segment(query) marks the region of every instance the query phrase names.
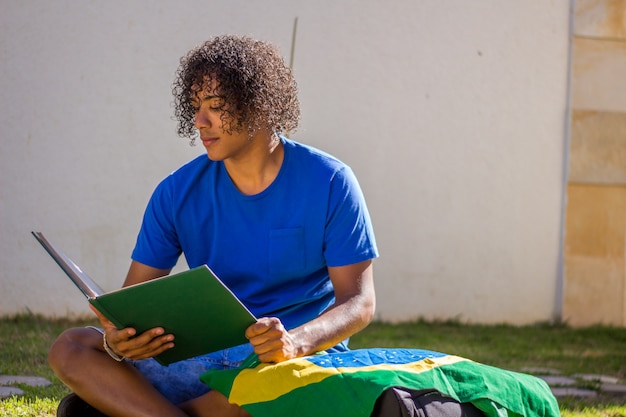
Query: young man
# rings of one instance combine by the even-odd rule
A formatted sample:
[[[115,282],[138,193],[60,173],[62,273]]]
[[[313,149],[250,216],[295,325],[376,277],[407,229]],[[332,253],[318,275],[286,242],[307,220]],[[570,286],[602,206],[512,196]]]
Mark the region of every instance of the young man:
[[[346,340],[371,322],[375,306],[372,261],[378,254],[370,219],[360,187],[350,168],[326,153],[287,139],[283,134],[296,130],[300,113],[296,85],[291,72],[274,46],[245,37],[222,36],[210,40],[183,57],[173,88],[179,135],[195,140],[199,138],[208,153],[189,162],[160,183],[147,206],[124,287],[168,274],[182,253],[191,268],[207,264],[260,320],[245,331],[250,343],[162,367],[152,358],[176,344],[174,336],[157,327],[138,335],[133,328],[119,329],[96,311],[103,329],[86,328],[68,329],[51,347],[49,361],[57,376],[76,393],[61,401],[58,416],[97,415],[118,416],[226,416],[247,414],[198,380],[206,370],[236,367],[253,351],[264,362],[278,362],[324,350],[336,351],[347,350]]]

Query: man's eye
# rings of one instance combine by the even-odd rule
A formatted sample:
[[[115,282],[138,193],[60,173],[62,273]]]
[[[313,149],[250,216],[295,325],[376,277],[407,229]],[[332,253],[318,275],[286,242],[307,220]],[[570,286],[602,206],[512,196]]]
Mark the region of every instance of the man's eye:
[[[224,100],[222,99],[212,99],[210,103],[210,108],[216,110],[222,109],[224,105]]]

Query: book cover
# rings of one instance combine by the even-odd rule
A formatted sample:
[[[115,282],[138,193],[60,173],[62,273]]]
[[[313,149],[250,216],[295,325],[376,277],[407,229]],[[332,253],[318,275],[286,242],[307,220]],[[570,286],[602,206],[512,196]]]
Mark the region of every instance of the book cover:
[[[138,334],[155,327],[163,327],[166,334],[173,334],[175,347],[154,357],[158,362],[165,365],[185,359],[246,343],[245,329],[257,320],[252,314],[206,265],[175,274],[170,275],[93,296],[86,293],[82,290],[84,279],[94,282],[70,259],[48,242],[42,234],[32,232],[38,240],[72,280],[77,287],[83,291],[89,302],[119,328],[132,327],[136,329]]]

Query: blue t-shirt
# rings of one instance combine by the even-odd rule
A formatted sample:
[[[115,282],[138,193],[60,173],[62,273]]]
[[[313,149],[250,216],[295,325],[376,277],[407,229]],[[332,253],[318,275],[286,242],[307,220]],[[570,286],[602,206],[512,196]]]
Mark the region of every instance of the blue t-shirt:
[[[348,265],[377,257],[378,253],[369,214],[359,184],[350,168],[335,158],[311,147],[281,137],[284,147],[284,159],[279,172],[272,184],[258,195],[244,195],[234,186],[222,162],[210,160],[206,155],[201,155],[172,173],[158,185],[147,207],[132,257],[135,261],[157,268],[173,268],[182,252],[190,268],[207,264],[257,317],[276,316],[290,329],[313,319],[334,302],[334,293],[326,267]]]

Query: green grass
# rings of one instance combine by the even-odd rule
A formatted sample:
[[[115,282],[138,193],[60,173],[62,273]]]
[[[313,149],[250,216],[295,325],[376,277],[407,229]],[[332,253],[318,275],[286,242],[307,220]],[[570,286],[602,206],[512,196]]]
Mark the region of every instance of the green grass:
[[[54,376],[47,363],[47,355],[48,349],[54,339],[65,329],[72,326],[95,325],[96,321],[72,321],[63,319],[49,320],[30,315],[23,315],[14,317],[0,319],[0,375],[19,375],[44,377],[53,383],[46,387],[33,387],[21,384],[15,385],[24,391],[24,396],[13,397],[0,401],[0,417],[32,417],[55,416],[58,401],[70,391]]]
[[[595,327],[574,329],[561,325],[543,325],[516,327],[504,325],[486,326],[461,324],[457,322],[429,322],[420,321],[393,325],[376,322],[351,339],[352,348],[375,347],[408,347],[435,350],[469,358],[482,363],[516,371],[523,371],[529,368],[550,368],[559,370],[565,375],[573,375],[582,373],[599,374],[620,378],[622,383],[626,383],[626,328]],[[0,319],[0,374],[41,376],[51,381],[53,385],[46,387],[17,386],[26,392],[23,396],[13,397],[0,401],[0,417],[54,417],[58,401],[70,391],[57,380],[47,365],[46,358],[48,347],[60,332],[69,327],[97,323],[89,321],[49,320],[30,315]],[[626,398],[601,394],[591,399],[571,398],[558,398],[563,417],[589,417],[593,416],[626,417]],[[597,388],[593,383],[586,383],[580,387]]]

